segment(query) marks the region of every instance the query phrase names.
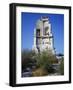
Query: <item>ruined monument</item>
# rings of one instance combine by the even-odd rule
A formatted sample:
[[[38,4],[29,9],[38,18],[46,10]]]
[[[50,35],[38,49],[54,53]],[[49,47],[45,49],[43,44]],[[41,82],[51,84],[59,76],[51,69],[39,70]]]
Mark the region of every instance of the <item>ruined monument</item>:
[[[52,34],[52,32],[51,28],[52,30],[50,21],[48,17],[41,17],[38,21],[37,19],[36,26],[34,29],[34,37],[33,50],[38,53],[38,52],[42,52],[43,50],[47,50],[53,53],[55,53],[54,46],[54,38]]]

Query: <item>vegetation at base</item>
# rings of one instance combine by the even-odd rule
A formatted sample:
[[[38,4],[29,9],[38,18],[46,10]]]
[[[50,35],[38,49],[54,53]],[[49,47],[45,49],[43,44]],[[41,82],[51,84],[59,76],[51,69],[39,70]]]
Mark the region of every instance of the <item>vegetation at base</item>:
[[[51,53],[47,52],[48,51],[45,51],[41,52],[41,54],[37,54],[36,59],[37,64],[36,62],[37,66],[37,67],[44,68],[42,69],[47,70],[48,73],[54,73],[54,68],[53,70],[52,64],[57,63],[57,59],[56,56]]]
[[[22,71],[26,70],[26,68],[31,68],[32,70],[32,76],[43,76],[51,74],[54,74],[56,71],[53,67],[52,65],[56,63],[58,63],[58,61],[56,57],[57,56],[53,54],[49,51],[48,53],[48,51],[44,51],[40,53],[35,53],[34,51],[24,50],[22,53]],[[62,58],[59,68],[59,74],[60,72],[62,76],[64,73],[64,58]],[[35,68],[32,67],[35,66]]]

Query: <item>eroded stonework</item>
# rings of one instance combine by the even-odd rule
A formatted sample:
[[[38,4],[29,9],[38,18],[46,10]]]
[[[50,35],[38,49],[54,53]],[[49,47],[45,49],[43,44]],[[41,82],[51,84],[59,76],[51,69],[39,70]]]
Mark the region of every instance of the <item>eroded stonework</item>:
[[[51,24],[48,17],[40,17],[42,18],[38,20],[37,19],[36,26],[34,29],[34,39],[33,50],[38,53],[38,52],[42,52],[43,50],[47,50],[53,52],[51,53],[55,53],[54,46],[54,40],[51,29]]]

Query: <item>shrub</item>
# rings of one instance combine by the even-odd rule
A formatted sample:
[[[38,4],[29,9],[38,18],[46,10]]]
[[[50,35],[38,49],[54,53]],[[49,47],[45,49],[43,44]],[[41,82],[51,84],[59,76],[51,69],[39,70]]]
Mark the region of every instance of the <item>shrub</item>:
[[[37,67],[42,68],[46,70],[50,73],[53,72],[54,68],[53,70],[52,64],[57,62],[56,56],[51,53],[50,53],[46,51],[41,52],[43,53],[37,54],[36,59],[37,63]]]

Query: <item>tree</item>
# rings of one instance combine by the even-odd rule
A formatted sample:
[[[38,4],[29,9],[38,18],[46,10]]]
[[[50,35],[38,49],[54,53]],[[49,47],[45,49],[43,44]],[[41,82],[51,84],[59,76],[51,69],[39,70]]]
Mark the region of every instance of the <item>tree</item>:
[[[35,62],[35,60],[33,60],[35,55],[35,52],[34,52],[30,50],[31,51],[27,50],[23,50],[25,51],[22,51],[22,70],[27,69],[25,68],[30,67],[30,69]]]

